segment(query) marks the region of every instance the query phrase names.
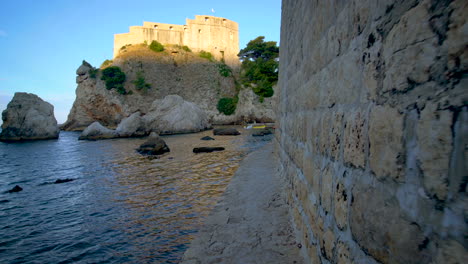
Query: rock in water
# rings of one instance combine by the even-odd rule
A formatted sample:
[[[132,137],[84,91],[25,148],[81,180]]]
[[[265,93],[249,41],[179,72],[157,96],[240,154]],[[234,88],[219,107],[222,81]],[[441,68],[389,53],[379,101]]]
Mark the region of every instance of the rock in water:
[[[217,128],[213,130],[213,134],[216,135],[240,135],[240,132],[238,131],[234,128]]]
[[[261,136],[268,135],[272,134],[272,131],[269,129],[261,129],[259,130],[255,130],[252,132],[252,136]]]
[[[169,95],[161,100],[155,100],[152,105],[151,110],[143,118],[145,121],[149,131],[155,131],[161,134],[169,134],[190,133],[202,131],[211,128],[208,118],[205,112],[194,103],[182,100],[184,99],[177,95]]]
[[[118,136],[115,130],[112,130],[107,128],[103,126],[98,122],[95,122],[90,125],[80,134],[79,139],[80,140],[85,140],[83,139],[89,140],[106,139],[115,138]]]
[[[117,133],[119,137],[132,137],[145,136],[147,133],[145,124],[140,112],[136,112],[121,121],[116,129],[116,133]]]
[[[12,189],[8,191],[8,193],[19,192],[23,190],[23,187],[22,189],[19,185],[15,185]]]
[[[63,183],[74,181],[74,179],[66,178],[64,179],[57,179],[54,183],[54,184],[58,184]]]
[[[226,149],[223,147],[200,147],[198,148],[194,148],[193,151],[195,153],[211,152],[216,151],[222,151]]]
[[[17,92],[2,114],[2,118],[3,122],[2,127],[2,131],[0,134],[0,141],[38,140],[39,139],[56,139],[59,135],[59,129],[53,112],[54,108],[50,103],[44,101],[36,95],[28,93],[23,93]]]
[[[206,137],[202,137],[201,140],[215,140],[215,139],[209,136],[204,136]]]
[[[160,155],[166,152],[169,152],[170,150],[163,139],[162,139],[154,132],[152,132],[148,138],[147,141],[142,144],[137,150],[138,152],[142,154],[155,155]]]

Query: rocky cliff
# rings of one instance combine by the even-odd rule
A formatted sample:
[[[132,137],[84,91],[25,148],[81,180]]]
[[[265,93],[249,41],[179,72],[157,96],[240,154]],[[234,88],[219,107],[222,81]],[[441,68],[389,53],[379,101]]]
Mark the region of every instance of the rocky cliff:
[[[165,52],[154,52],[143,45],[127,46],[113,62],[112,66],[118,66],[126,75],[124,87],[130,94],[120,95],[115,89],[107,90],[104,82],[101,78],[102,71],[92,74],[93,67],[84,61],[77,71],[77,80],[76,98],[67,120],[61,129],[68,130],[82,130],[96,120],[108,127],[116,127],[121,120],[136,112],[147,113],[155,99],[161,99],[168,95],[173,94],[179,95],[185,100],[193,102],[206,112],[211,122],[215,124],[223,124],[236,123],[242,121],[273,121],[273,112],[271,107],[273,99],[267,98],[264,103],[259,103],[258,97],[249,90],[240,90],[239,97],[242,98],[235,114],[228,116],[219,113],[216,107],[220,97],[232,97],[237,94],[235,77],[231,73],[226,78],[222,73],[222,64],[200,57],[195,53],[187,51],[177,47],[166,47]],[[137,90],[133,81],[137,79],[140,74],[152,88]]]

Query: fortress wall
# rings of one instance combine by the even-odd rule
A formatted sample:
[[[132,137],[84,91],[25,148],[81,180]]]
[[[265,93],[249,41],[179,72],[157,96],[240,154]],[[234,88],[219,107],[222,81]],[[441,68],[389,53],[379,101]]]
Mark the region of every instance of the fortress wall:
[[[139,44],[144,42],[151,43],[151,41],[156,40],[163,44],[173,44],[189,46],[193,52],[207,51],[211,52],[216,59],[220,60],[224,59],[226,63],[232,67],[238,67],[240,62],[237,56],[239,49],[238,27],[237,23],[226,19],[212,16],[201,16],[197,15],[194,20],[187,19],[186,25],[179,25],[150,22],[144,22],[142,26],[134,26],[130,27],[130,32],[125,34],[116,34],[114,38],[114,57],[118,55],[121,47],[127,44]]]
[[[289,203],[302,250],[309,263],[464,263],[468,257],[468,201],[467,192],[468,106],[468,64],[467,1],[367,0],[339,1],[282,0],[282,17],[277,125],[278,154],[281,162],[281,172],[289,180]]]

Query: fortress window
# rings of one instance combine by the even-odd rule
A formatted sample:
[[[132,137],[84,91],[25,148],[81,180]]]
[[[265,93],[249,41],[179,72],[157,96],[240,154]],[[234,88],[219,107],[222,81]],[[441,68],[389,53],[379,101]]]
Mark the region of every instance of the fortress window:
[[[227,24],[226,23],[226,19],[223,19],[222,22],[223,25]]]
[[[205,22],[209,21],[209,17],[205,17]]]
[[[170,25],[169,30],[173,30],[173,27],[171,26]]]
[[[154,25],[154,29],[158,29],[158,25]]]
[[[200,30],[199,28],[198,33],[201,34],[202,32],[201,28]]]
[[[187,31],[187,27],[184,26],[183,30],[184,28],[184,31]]]

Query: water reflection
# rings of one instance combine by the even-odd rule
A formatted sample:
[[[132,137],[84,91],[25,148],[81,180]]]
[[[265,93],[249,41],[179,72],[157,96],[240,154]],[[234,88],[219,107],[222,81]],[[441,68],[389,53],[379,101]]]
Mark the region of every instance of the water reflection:
[[[77,141],[78,134],[70,132],[61,133],[60,140],[42,141],[13,144],[0,143],[1,164],[0,169],[0,200],[9,200],[0,204],[0,263],[56,263],[60,262],[107,263],[177,263],[192,238],[224,191],[231,177],[237,169],[242,158],[247,152],[264,144],[264,138],[252,138],[247,134],[237,137],[216,137],[216,141],[199,141],[202,136],[211,135],[211,130],[203,133],[163,137],[172,151],[157,159],[139,155],[134,149],[145,139],[120,139],[97,141]],[[214,146],[226,147],[226,151],[200,154],[192,154],[193,147]],[[12,195],[2,192],[18,183],[25,189],[21,192]],[[76,181],[60,184],[47,184],[59,178],[72,178]]]

